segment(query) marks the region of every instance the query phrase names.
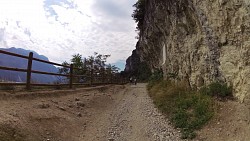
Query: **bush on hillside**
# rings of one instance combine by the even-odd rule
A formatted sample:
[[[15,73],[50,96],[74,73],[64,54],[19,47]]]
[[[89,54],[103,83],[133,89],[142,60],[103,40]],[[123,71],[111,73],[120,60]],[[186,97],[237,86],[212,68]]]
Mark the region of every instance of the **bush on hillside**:
[[[181,128],[182,138],[187,139],[185,138],[191,139],[195,137],[195,130],[199,129],[210,120],[214,113],[214,104],[211,96],[207,95],[201,94],[190,89],[187,83],[183,82],[175,83],[174,82],[161,80],[156,83],[151,84],[148,88],[150,97],[152,98],[155,105],[165,114],[169,117],[176,128]]]
[[[151,76],[149,78],[149,79],[148,83],[147,88],[150,89],[157,83],[162,80],[163,80],[163,71],[160,69],[156,70],[151,74]]]
[[[135,9],[132,15],[133,19],[137,22],[137,29],[140,30],[142,29],[144,19],[145,11],[145,0],[139,0],[136,2],[137,3],[132,6],[136,8]]]
[[[232,88],[230,85],[228,88],[227,84],[216,82],[214,82],[212,83],[207,86],[202,87],[200,91],[202,93],[207,95],[214,96],[218,97],[223,98],[230,96],[232,96]]]

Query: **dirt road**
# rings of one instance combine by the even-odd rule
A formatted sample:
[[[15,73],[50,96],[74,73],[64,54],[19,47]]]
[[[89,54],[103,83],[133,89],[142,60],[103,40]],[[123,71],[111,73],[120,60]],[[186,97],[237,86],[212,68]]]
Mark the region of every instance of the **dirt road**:
[[[68,141],[163,141],[167,140],[172,141],[179,140],[179,132],[174,129],[164,117],[155,109],[151,100],[146,93],[146,84],[137,84],[139,85],[114,86],[104,87],[86,90],[85,89],[74,91],[62,91],[39,93],[34,92],[27,94],[15,94],[20,96],[15,96],[11,99],[2,99],[0,102],[0,141]]]
[[[172,140],[170,141],[178,140],[178,134],[169,124],[164,118],[154,107],[152,102],[148,96],[146,92],[145,84],[138,84],[137,86],[131,85],[132,86],[127,86],[124,90],[112,95],[112,102],[106,105],[104,109],[100,109],[93,116],[93,120],[86,129],[84,133],[85,140],[94,141],[116,140],[119,141],[151,141]],[[103,104],[99,106],[104,106]]]

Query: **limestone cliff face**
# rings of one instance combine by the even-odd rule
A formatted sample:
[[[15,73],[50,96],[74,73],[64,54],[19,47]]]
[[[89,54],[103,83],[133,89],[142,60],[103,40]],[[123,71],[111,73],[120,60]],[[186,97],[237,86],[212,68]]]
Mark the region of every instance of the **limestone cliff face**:
[[[222,81],[234,86],[234,93],[242,102],[246,96],[250,95],[250,0],[145,0],[145,8],[146,10],[144,18],[143,27],[140,34],[137,50],[140,55],[140,59],[149,63],[152,68],[162,68],[166,77],[170,73],[177,73],[181,79],[187,79],[192,87],[199,87],[214,81]]]
[[[137,53],[136,54],[136,50],[133,50],[132,53],[132,55],[128,57],[126,61],[126,65],[124,71],[128,73],[129,73],[133,72],[137,70],[140,63],[141,63],[140,60],[140,59]]]

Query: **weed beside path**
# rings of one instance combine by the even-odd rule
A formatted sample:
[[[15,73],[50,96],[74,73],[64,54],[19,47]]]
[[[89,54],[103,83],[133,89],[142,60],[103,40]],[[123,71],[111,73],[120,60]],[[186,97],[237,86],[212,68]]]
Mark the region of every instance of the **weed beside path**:
[[[162,113],[168,116],[175,127],[181,129],[182,137],[184,139],[193,139],[196,135],[195,131],[199,129],[205,125],[213,116],[216,108],[215,100],[214,100],[213,96],[220,96],[224,97],[230,95],[230,89],[224,85],[220,85],[219,83],[213,83],[207,87],[202,88],[202,91],[194,91],[190,89],[186,83],[182,82],[176,83],[169,81],[165,81],[154,81],[152,85],[150,82],[148,86],[149,96],[153,99],[154,103],[159,109]]]

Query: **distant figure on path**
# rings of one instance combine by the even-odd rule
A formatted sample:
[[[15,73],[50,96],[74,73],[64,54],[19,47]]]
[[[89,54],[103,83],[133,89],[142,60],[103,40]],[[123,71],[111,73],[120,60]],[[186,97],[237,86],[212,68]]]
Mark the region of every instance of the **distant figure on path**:
[[[133,78],[131,76],[129,82],[130,80],[130,84],[134,83],[133,82]]]
[[[138,79],[134,78],[134,85],[137,85],[137,80]]]

